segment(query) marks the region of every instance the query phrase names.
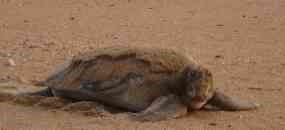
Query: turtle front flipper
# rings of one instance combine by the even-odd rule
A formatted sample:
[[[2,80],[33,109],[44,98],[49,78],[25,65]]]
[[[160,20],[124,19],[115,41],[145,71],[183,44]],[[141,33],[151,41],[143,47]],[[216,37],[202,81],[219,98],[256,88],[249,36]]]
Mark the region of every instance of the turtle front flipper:
[[[173,95],[167,95],[169,96],[164,96],[160,97],[153,101],[151,105],[147,108],[141,112],[132,114],[130,114],[130,118],[133,120],[142,122],[147,121],[159,121],[167,119],[178,118],[183,116],[187,114],[187,106],[186,106],[181,102],[177,96]]]
[[[256,104],[256,103],[244,100],[242,100],[230,97],[222,93],[223,92],[216,91],[213,96],[207,103],[203,108],[203,109],[210,110],[218,110],[235,111],[248,110],[255,109],[259,107],[259,104]]]

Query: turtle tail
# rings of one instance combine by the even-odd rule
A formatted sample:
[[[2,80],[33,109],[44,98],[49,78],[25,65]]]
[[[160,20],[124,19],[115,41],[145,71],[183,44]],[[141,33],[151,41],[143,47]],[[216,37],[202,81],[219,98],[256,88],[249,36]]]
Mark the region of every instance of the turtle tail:
[[[207,110],[220,110],[231,111],[235,111],[250,110],[255,109],[259,107],[259,104],[256,104],[256,103],[244,100],[240,100],[240,99],[233,98],[224,94],[224,93],[217,91],[216,91],[213,96],[207,103],[203,108]]]

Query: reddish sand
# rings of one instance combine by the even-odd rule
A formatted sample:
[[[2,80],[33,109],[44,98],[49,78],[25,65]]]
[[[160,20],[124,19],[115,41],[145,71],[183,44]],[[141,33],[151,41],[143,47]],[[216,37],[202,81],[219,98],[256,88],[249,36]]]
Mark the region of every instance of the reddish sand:
[[[255,101],[262,105],[257,111],[229,112],[213,112],[199,111],[191,113],[186,118],[176,119],[153,123],[139,123],[126,120],[123,115],[95,116],[87,116],[77,113],[62,111],[54,111],[36,107],[17,105],[7,102],[0,102],[0,130],[11,130],[25,129],[34,130],[44,129],[59,130],[77,130],[100,129],[104,130],[127,129],[173,129],[177,130],[188,129],[221,129],[252,130],[285,129],[285,100],[284,96],[285,72],[285,0],[241,0],[237,1],[221,0],[109,0],[102,1],[98,0],[87,0],[81,1],[73,0],[0,0],[0,80],[14,80],[29,83],[45,79],[55,66],[74,55],[101,46],[119,44],[136,44],[179,47],[185,49],[197,60],[212,71],[215,77],[215,85],[223,91],[234,96]]]

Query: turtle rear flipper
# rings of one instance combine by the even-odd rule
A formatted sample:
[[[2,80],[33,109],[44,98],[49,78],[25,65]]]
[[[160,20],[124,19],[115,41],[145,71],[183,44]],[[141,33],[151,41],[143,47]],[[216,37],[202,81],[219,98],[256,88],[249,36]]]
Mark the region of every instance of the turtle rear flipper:
[[[223,92],[216,91],[213,96],[207,103],[203,108],[203,109],[210,110],[220,110],[233,111],[237,111],[248,110],[255,109],[259,107],[259,104],[257,104],[253,102],[242,100],[230,97],[222,93]]]
[[[13,81],[10,81],[6,82],[0,82],[0,93],[5,94],[16,95],[20,95],[24,93],[32,93],[42,91],[43,91],[48,87],[42,87],[26,84]]]
[[[130,114],[130,118],[133,120],[142,122],[149,121],[161,121],[161,120],[177,118],[181,117],[187,114],[187,106],[186,106],[181,102],[177,96],[170,94],[172,95],[164,96],[160,97],[155,100],[150,106],[141,112],[133,114]]]
[[[42,88],[44,89],[40,90],[33,92],[26,92],[20,93],[17,95],[24,95],[39,96],[50,97],[54,96],[54,95],[51,88],[45,87],[47,88]]]

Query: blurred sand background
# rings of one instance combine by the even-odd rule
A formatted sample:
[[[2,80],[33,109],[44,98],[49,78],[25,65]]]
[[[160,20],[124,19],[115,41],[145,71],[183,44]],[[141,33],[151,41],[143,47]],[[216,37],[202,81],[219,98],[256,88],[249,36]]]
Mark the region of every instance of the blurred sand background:
[[[253,130],[280,130],[285,129],[285,100],[284,96],[285,72],[285,0],[242,0],[236,1],[220,0],[84,0],[0,0],[0,81],[13,80],[29,83],[45,79],[55,66],[63,62],[72,56],[85,51],[103,46],[120,44],[158,46],[169,46],[184,49],[203,65],[207,67],[215,74],[215,86],[228,93],[241,98],[255,101],[263,106],[255,111],[233,112],[210,112],[200,111],[191,113],[185,118],[171,120],[154,123],[141,123],[125,120],[119,116],[100,117],[86,116],[70,112],[45,110],[37,107],[26,107],[5,102],[0,102],[0,130],[89,130],[93,129],[104,130],[126,129],[135,130],[185,130],[212,130],[216,129]]]

